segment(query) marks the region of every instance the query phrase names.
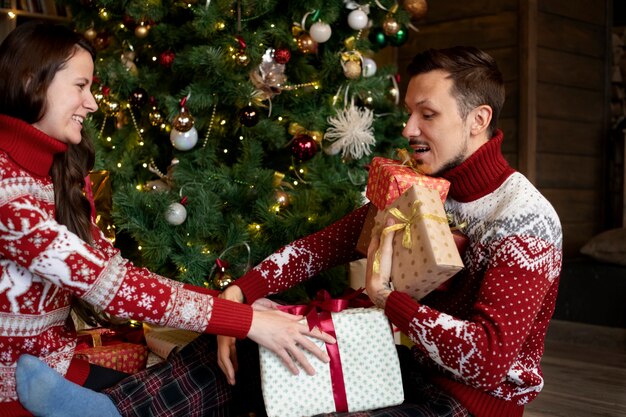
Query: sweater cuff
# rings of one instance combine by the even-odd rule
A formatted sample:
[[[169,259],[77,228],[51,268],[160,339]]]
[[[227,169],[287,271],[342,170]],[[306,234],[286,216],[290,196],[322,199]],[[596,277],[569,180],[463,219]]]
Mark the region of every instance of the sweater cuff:
[[[214,302],[210,320],[205,332],[208,333],[229,336],[233,336],[237,338],[242,339],[246,337],[250,329],[253,314],[251,306],[219,298],[214,298]]]
[[[269,294],[269,290],[264,279],[258,271],[253,269],[243,276],[235,280],[231,285],[237,285],[242,290],[247,304],[251,304],[258,299],[266,296]]]
[[[388,296],[385,307],[385,313],[392,323],[398,327],[403,333],[408,334],[409,323],[415,315],[416,311],[419,307],[419,304],[410,296],[408,294],[397,291],[392,291]]]

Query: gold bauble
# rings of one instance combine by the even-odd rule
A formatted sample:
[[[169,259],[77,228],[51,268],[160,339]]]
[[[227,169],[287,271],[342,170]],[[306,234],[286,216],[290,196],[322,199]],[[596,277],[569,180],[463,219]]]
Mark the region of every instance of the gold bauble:
[[[358,79],[361,75],[361,66],[359,61],[351,60],[344,63],[343,66],[344,75],[349,79]]]
[[[147,37],[149,30],[149,29],[146,25],[142,24],[141,24],[136,27],[134,32],[136,37],[141,39]]]
[[[283,208],[288,207],[290,203],[289,194],[284,191],[285,190],[277,189],[274,194],[274,196],[278,204]]]
[[[97,33],[94,28],[89,28],[84,32],[84,36],[87,40],[92,41],[96,38],[97,34]]]
[[[238,65],[239,64],[241,66],[246,66],[249,62],[250,60],[248,56],[244,51],[240,51],[236,56],[235,59]]]
[[[311,37],[308,33],[302,32],[297,38],[297,46],[300,51],[305,54],[309,54],[317,52],[317,44]]]
[[[162,124],[164,120],[162,113],[155,107],[153,107],[153,108],[149,113],[149,120],[152,126],[158,126]]]
[[[104,98],[101,104],[103,112],[108,116],[116,117],[119,112],[120,108],[120,103],[106,98]]]
[[[220,290],[223,290],[234,281],[233,277],[226,273],[218,273],[213,280],[213,283],[216,288]]]
[[[403,8],[411,15],[412,20],[418,20],[424,17],[427,13],[428,9],[428,5],[426,0],[404,0],[403,4]]]
[[[392,36],[397,34],[401,27],[401,25],[392,17],[394,16],[388,16],[384,21],[382,25],[383,30],[386,35],[388,36]]]
[[[187,110],[186,107],[182,107],[180,112],[175,118],[173,122],[173,126],[177,131],[182,132],[186,132],[190,130],[194,125],[194,119]]]

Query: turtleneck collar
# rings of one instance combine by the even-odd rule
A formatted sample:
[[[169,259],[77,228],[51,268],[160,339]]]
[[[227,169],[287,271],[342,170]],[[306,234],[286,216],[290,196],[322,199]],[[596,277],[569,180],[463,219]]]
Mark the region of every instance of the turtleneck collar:
[[[27,123],[19,119],[0,114],[0,148],[7,152],[10,158],[23,168],[34,174],[42,177],[49,175],[49,173],[53,160],[55,154],[64,152],[68,149],[66,144],[49,136]]]
[[[492,192],[500,186],[514,171],[502,155],[501,146],[503,139],[503,132],[498,129],[493,137],[460,165],[444,172],[441,176],[451,182],[449,196],[457,201],[464,202],[473,201],[486,195]]]

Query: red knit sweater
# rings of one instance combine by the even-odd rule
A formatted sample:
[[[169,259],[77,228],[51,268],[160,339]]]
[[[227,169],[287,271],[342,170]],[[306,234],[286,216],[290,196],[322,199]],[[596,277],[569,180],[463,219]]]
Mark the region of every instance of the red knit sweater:
[[[386,305],[386,314],[414,343],[414,355],[432,375],[433,381],[460,401],[476,417],[518,417],[522,415],[524,405],[536,397],[544,385],[540,365],[545,335],[555,304],[562,257],[562,237],[559,219],[551,205],[526,178],[512,169],[501,155],[502,132],[499,133],[460,166],[449,171],[443,176],[452,183],[445,209],[457,224],[465,223],[470,244],[464,255],[465,269],[454,277],[445,289],[433,292],[419,302],[398,291],[391,292]],[[328,268],[358,258],[354,250],[366,213],[364,206],[323,230],[289,244],[270,256],[247,274],[236,281],[250,302],[259,297],[282,291]]]
[[[67,146],[18,119],[0,115],[0,410],[2,415],[26,415],[16,398],[14,371],[17,359],[23,352],[37,356],[69,379],[81,383],[86,377],[87,368],[72,360],[76,343],[76,334],[69,314],[72,296],[78,296],[115,316],[201,332],[226,334],[241,338],[247,336],[252,318],[252,307],[213,297],[217,293],[170,280],[133,265],[121,257],[119,253],[94,225],[93,230],[94,244],[90,246],[56,222],[53,189],[49,173],[54,154],[66,151]]]

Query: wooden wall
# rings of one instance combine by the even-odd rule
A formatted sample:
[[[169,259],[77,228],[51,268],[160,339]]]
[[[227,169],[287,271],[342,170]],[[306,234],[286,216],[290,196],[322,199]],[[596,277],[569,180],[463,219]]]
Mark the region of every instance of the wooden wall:
[[[503,150],[509,163],[528,177],[552,203],[560,216],[564,232],[564,252],[566,257],[577,256],[581,246],[594,235],[603,230],[605,197],[603,164],[608,122],[608,14],[610,9],[606,0],[591,3],[580,0],[469,0],[461,2],[450,0],[431,0],[427,17],[416,24],[420,32],[410,32],[409,42],[397,50],[397,60],[401,75],[401,88],[404,93],[408,81],[405,70],[413,55],[420,50],[470,44],[483,49],[495,57],[505,78],[508,97],[499,122],[505,134]]]

